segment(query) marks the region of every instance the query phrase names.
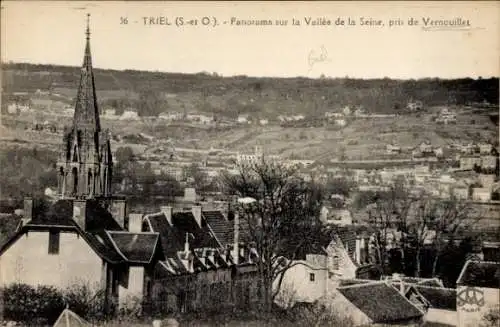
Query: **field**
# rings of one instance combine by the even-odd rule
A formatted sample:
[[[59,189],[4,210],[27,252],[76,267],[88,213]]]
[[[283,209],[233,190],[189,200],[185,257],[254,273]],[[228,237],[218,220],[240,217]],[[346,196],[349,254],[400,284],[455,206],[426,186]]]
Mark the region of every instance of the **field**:
[[[207,150],[212,148],[230,151],[251,152],[256,145],[262,146],[267,153],[280,155],[285,158],[310,159],[315,160],[338,159],[342,156],[347,160],[380,159],[386,158],[385,152],[386,144],[398,144],[408,156],[412,148],[427,140],[435,147],[445,147],[453,142],[484,142],[498,140],[497,127],[490,121],[488,115],[474,114],[462,114],[457,117],[457,124],[439,125],[432,121],[432,112],[420,114],[379,118],[368,118],[350,119],[347,126],[341,129],[333,129],[329,127],[297,128],[274,126],[258,126],[252,125],[218,129],[177,124],[172,126],[160,120],[148,122],[138,121],[131,122],[102,120],[103,127],[111,130],[114,135],[136,135],[143,133],[161,140],[170,140],[174,147]],[[22,145],[28,144],[57,149],[62,139],[61,134],[33,131],[29,127],[32,121],[28,116],[14,121],[5,119],[0,135],[0,146],[15,143]],[[142,144],[122,142],[113,143],[113,148],[131,146],[137,154],[141,154],[152,143],[146,141]],[[70,124],[70,117],[59,121],[61,128]]]

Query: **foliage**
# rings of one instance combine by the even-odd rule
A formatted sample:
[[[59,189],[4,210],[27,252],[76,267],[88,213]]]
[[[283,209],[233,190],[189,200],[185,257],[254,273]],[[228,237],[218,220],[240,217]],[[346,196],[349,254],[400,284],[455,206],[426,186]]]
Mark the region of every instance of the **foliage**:
[[[83,283],[79,283],[70,286],[62,292],[65,303],[69,309],[85,319],[91,321],[100,321],[104,320],[109,312],[106,312],[105,303],[105,294],[103,290],[95,290],[90,287],[90,285]]]
[[[119,193],[129,197],[131,203],[140,202],[147,204],[151,204],[157,198],[164,200],[169,199],[182,194],[182,190],[178,181],[170,175],[162,173],[158,175],[155,174],[149,163],[143,164],[139,163],[130,147],[122,147],[117,150],[116,156],[118,161],[115,167],[113,177],[113,185],[115,193]]]
[[[0,176],[1,194],[3,198],[21,198],[24,196],[42,196],[46,187],[57,187],[57,173],[53,166],[56,154],[51,151],[35,148],[29,149],[18,147],[6,149],[0,153]]]
[[[481,327],[490,327],[499,326],[500,322],[500,306],[497,305],[496,307],[493,307],[488,310],[482,319]]]
[[[4,315],[6,320],[26,323],[31,322],[36,322],[36,325],[53,324],[66,307],[73,311],[85,319],[91,321],[102,321],[106,316],[106,311],[104,305],[104,292],[100,291],[94,292],[88,285],[82,284],[75,284],[64,290],[58,289],[52,286],[46,286],[40,285],[36,287],[24,284],[13,284],[3,289],[4,295]]]
[[[52,287],[42,286],[34,287],[23,284],[14,284],[3,289],[4,295],[4,306],[5,304],[4,314],[6,319],[11,321],[26,322],[37,321],[41,324],[53,324],[64,308],[64,302],[62,294],[56,289]]]
[[[323,190],[318,186],[298,178],[295,171],[285,167],[275,162],[268,162],[264,159],[263,161],[240,166],[238,175],[225,175],[224,182],[227,193],[251,200],[241,204],[238,213],[243,224],[248,231],[249,241],[254,244],[260,259],[258,263],[259,276],[263,283],[262,302],[268,312],[271,308],[273,301],[279,292],[284,274],[293,264],[293,260],[297,258],[302,250],[316,238],[322,225],[319,219],[323,196]],[[273,287],[275,280],[277,284]]]
[[[334,106],[340,107],[355,103],[375,112],[401,113],[409,99],[418,99],[427,106],[447,104],[451,98],[453,104],[464,104],[486,100],[498,104],[499,85],[498,78],[482,79],[467,78],[450,80],[432,79],[409,80],[373,79],[369,80],[346,78],[309,79],[305,78],[258,78],[242,76],[224,77],[202,74],[188,74],[149,72],[129,70],[120,71],[93,69],[100,90],[123,90],[127,85],[127,91],[139,94],[139,98],[125,104],[112,103],[120,109],[126,106],[137,107],[141,116],[154,115],[169,108],[169,104],[161,97],[161,93],[179,93],[188,92],[197,97],[208,88],[213,96],[225,99],[224,114],[230,116],[245,112],[254,113],[266,110],[265,103],[276,102],[283,104],[275,107],[287,108],[289,113],[309,113],[313,109],[307,104],[317,102],[318,97],[323,99],[316,109],[325,111]],[[8,92],[34,90],[39,89],[41,85],[50,85],[57,84],[61,87],[74,88],[79,74],[79,67],[69,67],[49,65],[31,65],[18,63],[4,64],[5,80],[4,90]],[[255,98],[254,104],[240,103],[239,99]],[[29,75],[16,74],[16,70],[27,71]],[[35,74],[40,71],[49,72],[49,74]]]

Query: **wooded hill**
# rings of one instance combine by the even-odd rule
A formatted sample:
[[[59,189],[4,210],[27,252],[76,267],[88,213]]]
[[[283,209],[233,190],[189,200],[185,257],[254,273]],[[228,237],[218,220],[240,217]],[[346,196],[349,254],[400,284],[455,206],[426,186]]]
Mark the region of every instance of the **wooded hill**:
[[[326,111],[337,110],[346,105],[361,105],[367,112],[378,113],[402,113],[409,101],[422,101],[425,106],[457,104],[461,105],[485,101],[491,104],[499,104],[499,78],[477,79],[466,78],[449,80],[434,78],[414,80],[375,79],[329,78],[312,79],[301,77],[290,78],[252,77],[242,76],[222,77],[214,73],[183,74],[129,70],[125,71],[94,69],[96,87],[100,92],[109,91],[106,95],[101,97],[102,104],[116,108],[120,111],[128,106],[137,108],[141,116],[156,115],[164,111],[184,109],[191,111],[209,112],[227,116],[233,116],[243,113],[261,114],[265,116],[291,113],[314,114],[321,115]],[[79,80],[80,69],[77,67],[15,63],[2,64],[5,96],[15,92],[42,90],[50,90],[54,92],[75,91]],[[176,105],[172,98],[178,96],[183,96],[183,105]]]

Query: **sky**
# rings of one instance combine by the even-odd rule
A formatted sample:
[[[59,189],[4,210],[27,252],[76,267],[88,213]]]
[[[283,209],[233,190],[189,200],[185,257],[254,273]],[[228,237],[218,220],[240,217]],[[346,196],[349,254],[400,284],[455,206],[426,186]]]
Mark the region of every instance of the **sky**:
[[[262,2],[240,3],[218,2],[127,2],[3,1],[1,13],[1,61],[37,63],[77,66],[82,64],[85,42],[86,14],[90,12],[91,44],[94,67],[108,69],[128,69],[185,73],[216,72],[224,76],[239,75],[289,77],[297,76],[318,77],[323,74],[330,77],[379,78],[385,77],[406,79],[430,77],[453,78],[462,77],[483,78],[500,75],[500,2],[344,2],[294,2],[284,3]],[[471,26],[465,29],[423,29],[424,19],[436,20],[443,19],[469,21]],[[144,17],[166,17],[173,24],[176,17],[198,20],[198,26],[144,25]],[[244,26],[231,24],[232,17],[237,20],[256,19],[287,20],[287,26]],[[307,26],[307,17],[329,19],[334,26]],[[366,20],[383,20],[384,26],[360,26],[361,16]],[[210,22],[217,20],[218,26],[202,26],[202,17],[210,17]],[[389,20],[402,19],[404,26],[389,26]],[[412,17],[419,22],[419,26],[408,26],[408,20]],[[348,17],[357,22],[357,26],[348,26],[346,21]],[[345,26],[334,25],[337,18],[344,20]],[[301,26],[292,25],[292,19],[299,21]],[[129,24],[119,24],[126,17]]]

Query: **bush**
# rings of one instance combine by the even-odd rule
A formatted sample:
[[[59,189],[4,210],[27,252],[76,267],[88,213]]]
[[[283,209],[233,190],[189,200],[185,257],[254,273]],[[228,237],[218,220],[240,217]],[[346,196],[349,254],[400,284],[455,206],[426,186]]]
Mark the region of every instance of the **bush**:
[[[53,324],[56,320],[64,308],[64,302],[62,294],[56,288],[47,286],[39,286],[35,288],[29,285],[21,284],[14,284],[3,289],[4,295],[4,315],[6,320],[22,322],[37,322],[37,324]]]
[[[13,284],[3,289],[4,295],[4,319],[8,321],[13,321],[25,323],[29,322],[38,326],[46,324],[53,324],[65,308],[67,307],[83,318],[90,321],[101,321],[107,318],[106,314],[104,298],[104,292],[93,292],[89,286],[85,285],[74,285],[63,291],[51,286],[41,286],[35,287],[24,284]]]
[[[64,299],[69,309],[88,321],[101,321],[106,319],[108,315],[113,312],[106,312],[105,301],[105,292],[101,290],[95,292],[88,284],[74,284],[66,289],[63,293]]]

